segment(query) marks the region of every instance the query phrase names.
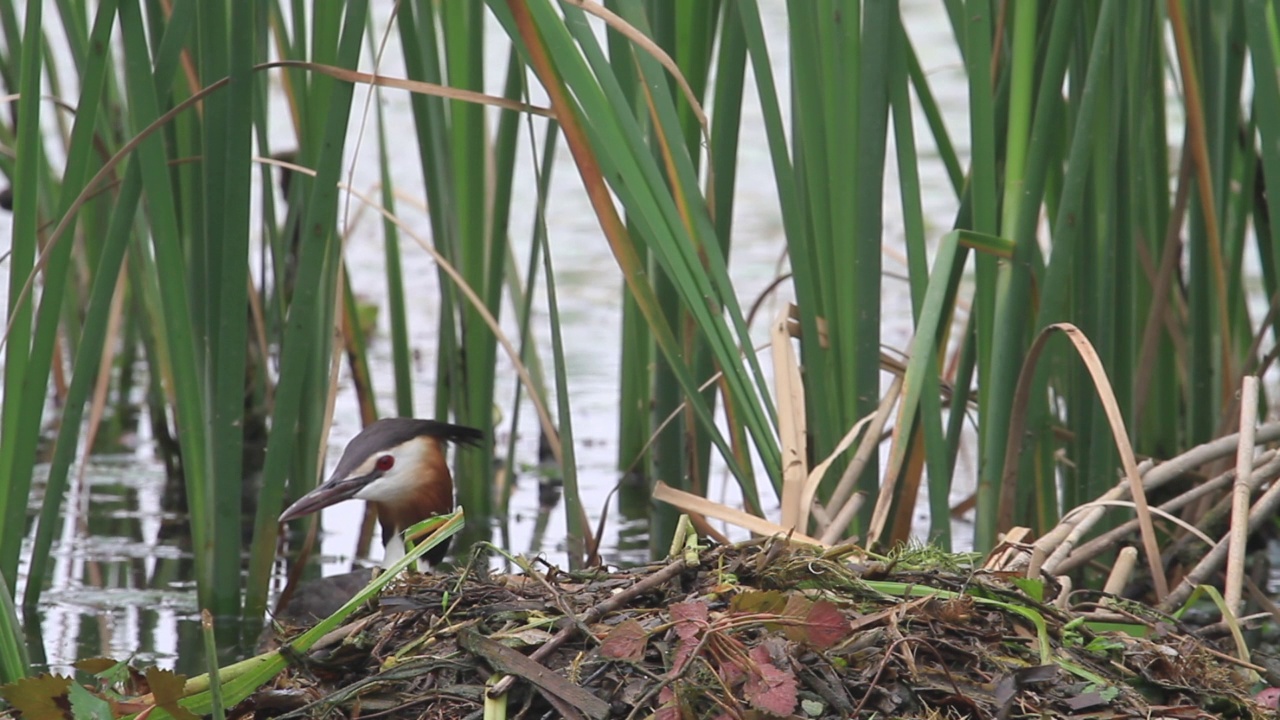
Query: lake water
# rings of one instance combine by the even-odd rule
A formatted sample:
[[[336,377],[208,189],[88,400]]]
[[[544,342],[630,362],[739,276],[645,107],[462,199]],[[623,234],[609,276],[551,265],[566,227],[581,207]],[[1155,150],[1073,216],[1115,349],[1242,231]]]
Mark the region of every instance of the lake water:
[[[198,653],[178,651],[200,646],[191,559],[178,540],[185,518],[164,511],[165,473],[152,448],[144,420],[140,436],[129,438],[122,453],[92,456],[84,469],[84,484],[69,492],[64,533],[54,548],[55,561],[36,624],[50,665],[63,670],[73,659],[101,654],[200,673]],[[566,151],[557,156],[548,229],[556,269],[581,485],[588,516],[596,522],[615,483],[621,284],[613,259]],[[745,308],[785,267],[782,226],[759,106],[749,88],[744,113],[731,271]],[[963,158],[968,146],[966,82],[947,20],[933,0],[902,2],[909,32],[945,115],[953,142]],[[420,414],[431,413],[438,287],[432,259],[406,236],[402,250],[411,305],[410,338],[418,357],[413,394]],[[560,503],[549,511],[547,537],[540,543],[534,531],[541,513],[537,479],[519,476],[511,505],[507,543],[512,553],[542,553],[552,562],[563,562],[564,507]],[[382,240],[376,216],[353,205],[347,252],[354,288],[374,302],[382,302]],[[915,118],[920,153],[928,164],[920,170],[932,238],[949,229],[957,202],[931,146],[923,115]],[[363,506],[346,502],[324,511],[321,557],[326,574],[349,569]],[[373,125],[362,127],[367,88],[358,88],[348,153],[354,187],[367,191],[377,185],[378,175]],[[644,526],[624,521],[612,510],[602,556],[613,565],[644,560]],[[904,350],[910,338],[910,314],[902,281],[888,277],[885,282],[884,344]],[[891,146],[886,184],[885,271],[906,275],[901,256],[901,224]],[[346,376],[340,382],[327,462],[331,469],[346,442],[359,430],[359,415]],[[534,204],[532,170],[527,163],[518,169],[513,226],[517,258],[526,258]],[[785,7],[772,0],[762,3],[780,94],[788,93]],[[370,351],[381,412],[394,408],[385,307]],[[517,470],[536,462],[537,438],[532,417],[525,416],[512,465]],[[423,196],[416,161],[394,167],[395,187],[410,198]],[[506,45],[496,28],[489,43],[490,91],[501,87]],[[408,96],[393,90],[382,98],[391,127],[410,124]],[[786,284],[762,311],[754,329],[757,344],[767,341],[767,322],[791,296]],[[499,356],[499,375],[505,379],[497,397],[508,420],[514,376],[509,359]],[[399,47],[392,33],[379,73],[400,77]],[[534,314],[534,331],[544,352],[550,346],[544,305]],[[715,478],[711,497],[733,501],[737,492],[722,474]],[[275,150],[293,146],[289,127],[283,122],[271,132]],[[398,210],[415,227],[428,228],[424,215],[402,200]],[[503,324],[514,338],[517,328],[509,308],[504,308]],[[274,116],[284,120],[282,98],[274,95]],[[9,217],[0,217],[0,237],[10,237]],[[33,511],[39,508],[40,485],[31,499]],[[497,446],[504,449],[507,439],[500,429]],[[969,474],[962,462],[958,480]]]

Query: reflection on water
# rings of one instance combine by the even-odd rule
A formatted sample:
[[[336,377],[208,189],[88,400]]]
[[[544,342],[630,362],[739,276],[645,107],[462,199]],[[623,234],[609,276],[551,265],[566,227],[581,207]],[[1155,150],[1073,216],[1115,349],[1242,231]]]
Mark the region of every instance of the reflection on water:
[[[33,659],[46,655],[47,663],[58,666],[78,657],[104,655],[119,658],[135,656],[138,663],[174,666],[178,661],[178,648],[200,648],[198,614],[192,581],[193,564],[189,547],[183,547],[185,516],[164,510],[167,482],[162,464],[145,453],[113,456],[95,455],[83,469],[83,483],[73,483],[67,499],[62,535],[54,546],[50,571],[41,600],[38,623],[27,617],[27,628],[44,636],[32,644]],[[197,668],[201,660],[198,653],[183,653],[182,662]],[[37,492],[31,499],[31,513],[37,512],[42,499]]]
[[[74,484],[68,495],[62,535],[56,542],[38,613],[25,619],[33,661],[65,671],[74,659],[98,656],[129,658],[139,667],[156,664],[190,674],[203,673],[202,647],[187,515],[172,506],[181,493],[167,477],[162,463],[147,450],[148,442],[140,438],[137,453],[92,456],[83,473],[83,484]],[[512,492],[512,515],[494,539],[515,552],[545,555],[553,562],[563,561],[562,526],[552,522],[560,495],[532,474],[518,476]],[[339,522],[326,522],[325,553],[309,571],[309,577],[351,569],[355,527],[340,518],[358,519],[363,503],[350,503],[338,507]],[[646,559],[647,539],[642,516],[630,520],[602,550],[605,561],[612,564],[633,564]],[[38,476],[28,509],[33,518],[43,501],[43,478]],[[285,561],[278,561],[273,591],[278,592],[284,585]],[[238,631],[222,620],[218,626],[234,638]],[[332,550],[341,538],[350,541],[344,549]],[[233,648],[223,662],[238,659]],[[246,516],[243,527],[250,527],[252,516]],[[234,639],[221,645],[234,648]],[[25,562],[19,573],[26,578]]]

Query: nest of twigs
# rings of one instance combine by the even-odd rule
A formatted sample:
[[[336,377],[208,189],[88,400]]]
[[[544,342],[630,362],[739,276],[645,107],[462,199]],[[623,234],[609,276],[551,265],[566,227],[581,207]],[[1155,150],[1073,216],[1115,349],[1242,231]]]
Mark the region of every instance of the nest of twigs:
[[[408,574],[304,656],[294,656],[287,671],[229,715],[244,717],[480,718],[487,717],[644,718],[940,718],[1071,717],[1124,718],[1269,717],[1250,697],[1258,670],[1167,617],[1122,601],[1089,596],[1089,616],[1040,601],[1057,589],[963,566],[922,551],[870,563],[849,548],[824,552],[770,541],[704,550],[693,565],[686,559],[623,571],[568,573],[553,569],[489,578],[465,570],[446,575]]]

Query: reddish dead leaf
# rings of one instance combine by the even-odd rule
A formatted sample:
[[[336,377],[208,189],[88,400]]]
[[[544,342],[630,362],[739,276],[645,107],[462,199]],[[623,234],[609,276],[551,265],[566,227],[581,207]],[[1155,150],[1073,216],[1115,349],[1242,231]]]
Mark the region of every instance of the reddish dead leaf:
[[[688,601],[670,605],[669,610],[671,618],[675,624],[676,633],[683,638],[689,638],[695,636],[708,622],[709,612],[706,603],[697,601]]]
[[[691,658],[698,647],[697,641],[693,639],[680,638],[677,643],[670,673],[674,676],[680,673]]]
[[[1256,694],[1253,700],[1263,707],[1274,710],[1280,708],[1280,688],[1274,687],[1268,687]]]
[[[669,611],[674,623],[674,629],[679,639],[676,646],[671,671],[675,675],[682,670],[699,645],[698,637],[708,624],[709,611],[705,602],[689,601],[671,605]]]
[[[35,677],[25,678],[16,682],[0,687],[0,696],[20,712],[23,717],[36,718],[58,718],[71,717],[71,705],[67,695],[73,680],[67,677],[51,675],[46,673]]]
[[[668,685],[663,687],[659,694],[659,701],[661,704],[654,716],[655,720],[682,720],[682,715],[679,705],[678,699],[672,688]]]
[[[807,640],[808,644],[820,650],[826,649],[845,639],[850,633],[849,623],[837,607],[831,602],[824,600],[820,600],[812,604],[806,618]]]
[[[735,687],[741,684],[747,676],[747,669],[741,660],[730,658],[716,664],[716,671],[726,687]]]
[[[795,677],[788,672],[780,669],[769,661],[769,652],[762,647],[752,648],[751,657],[757,663],[744,686],[744,696],[753,707],[778,716],[790,716],[794,710],[797,702],[798,685]]]
[[[648,638],[648,634],[640,623],[633,619],[628,619],[609,631],[607,636],[600,646],[600,653],[606,657],[613,659],[631,662],[638,662],[642,660]]]
[[[689,661],[699,646],[698,640],[692,637],[688,638],[680,637],[677,642],[670,672],[672,676],[678,675]]]
[[[782,615],[792,620],[782,629],[789,640],[806,644],[820,650],[828,648],[850,635],[850,625],[835,605],[826,600],[812,601],[799,595],[792,595]]]

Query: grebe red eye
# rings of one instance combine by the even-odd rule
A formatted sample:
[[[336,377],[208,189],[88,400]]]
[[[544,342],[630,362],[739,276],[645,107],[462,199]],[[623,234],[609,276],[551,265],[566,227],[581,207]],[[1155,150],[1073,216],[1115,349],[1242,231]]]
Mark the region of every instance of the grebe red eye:
[[[377,470],[385,472],[391,469],[395,463],[395,458],[391,455],[383,455],[377,459],[376,464]]]

